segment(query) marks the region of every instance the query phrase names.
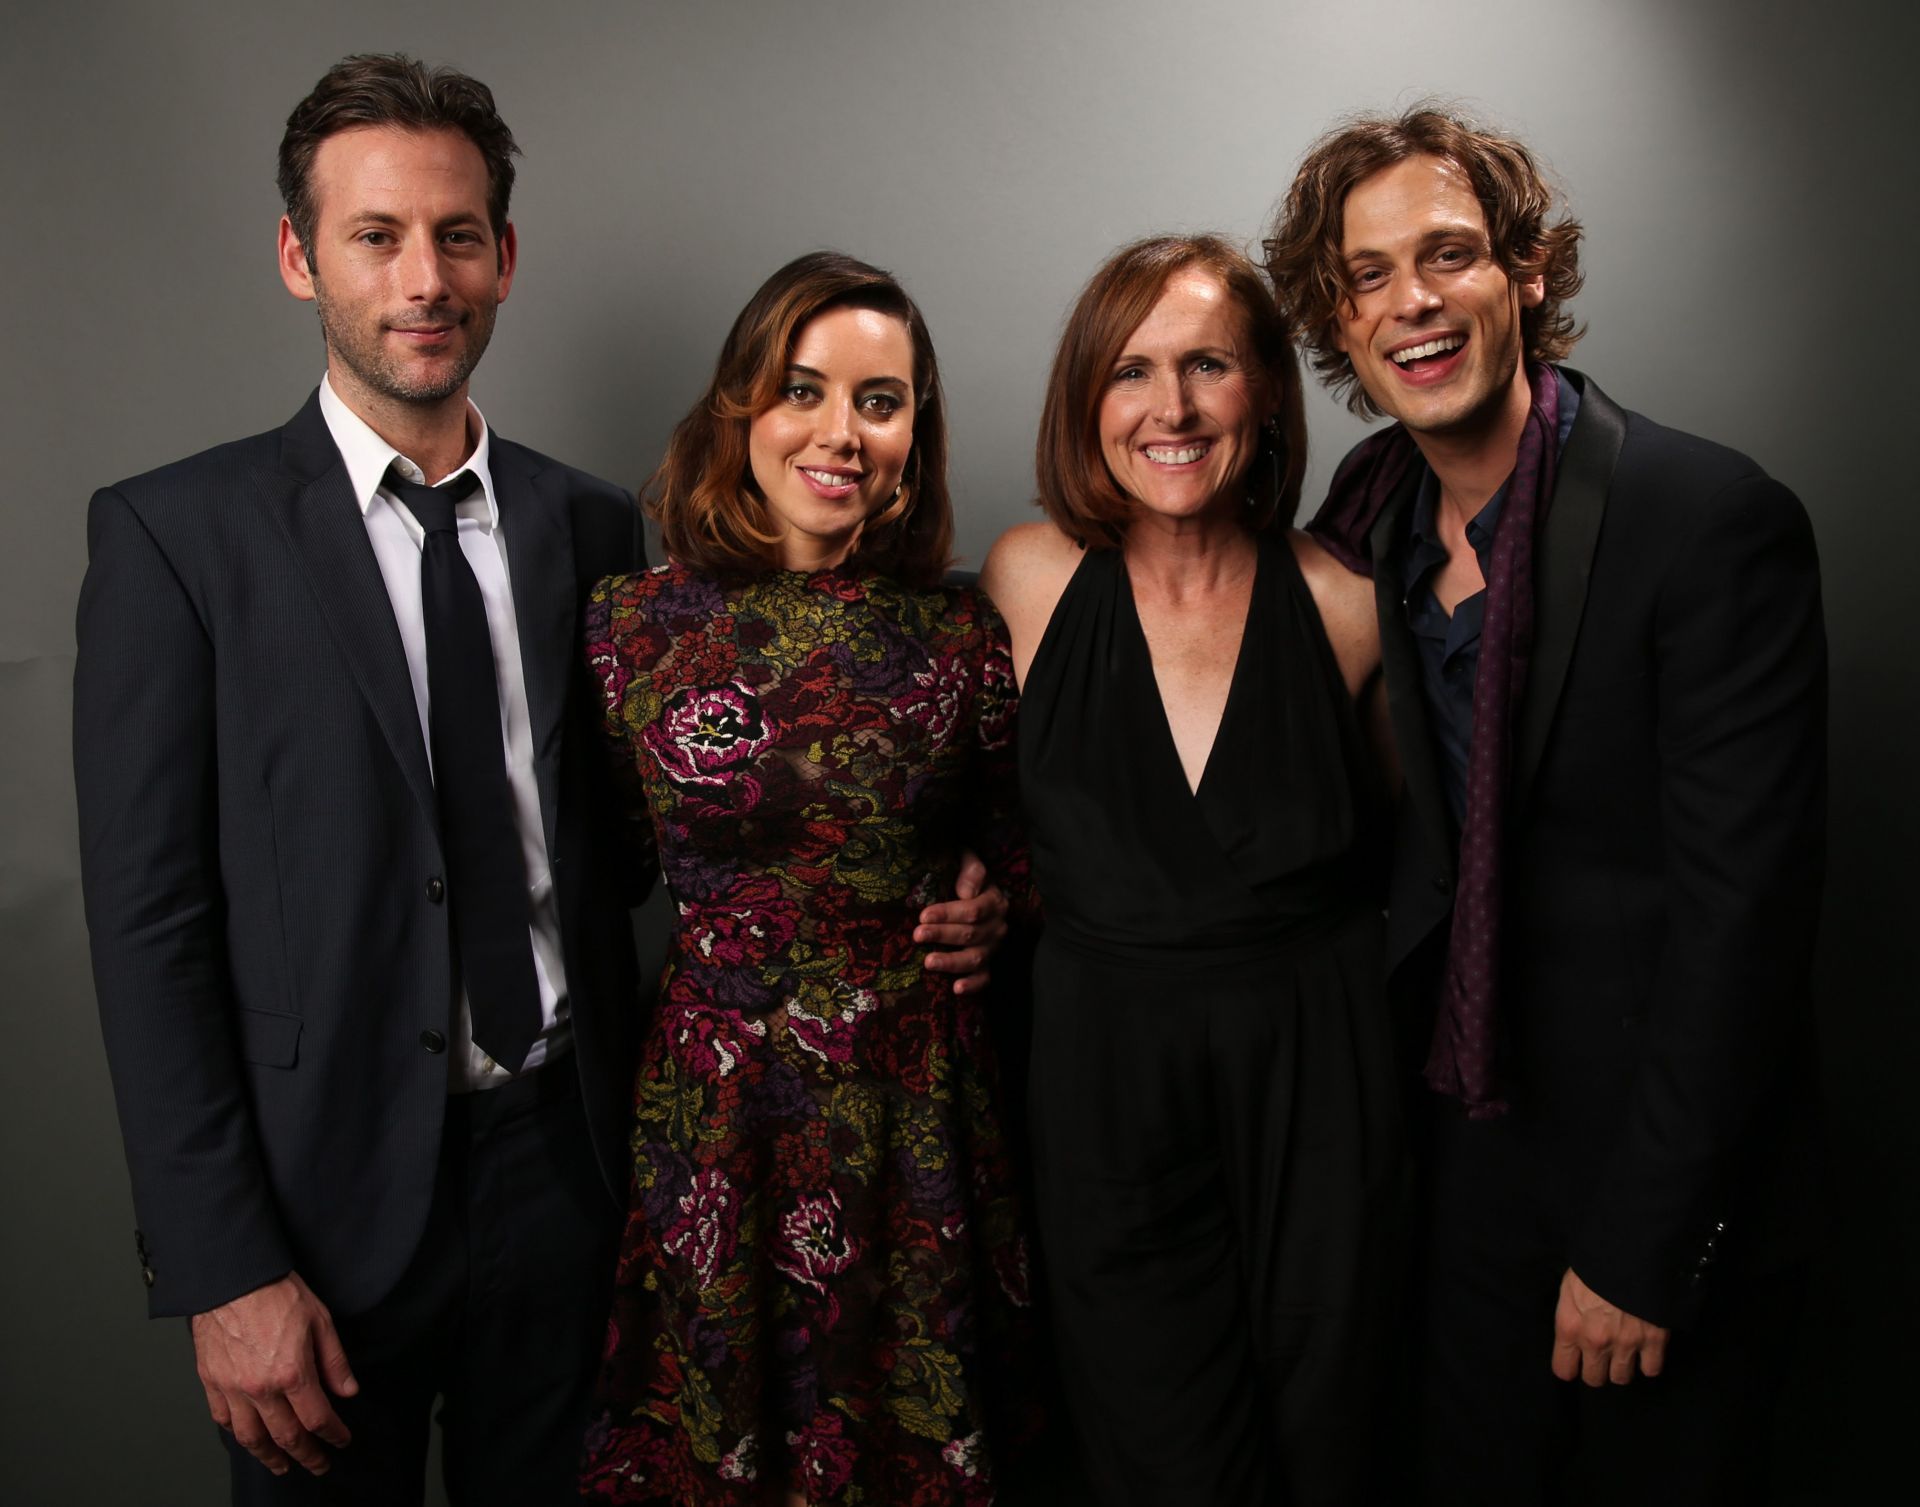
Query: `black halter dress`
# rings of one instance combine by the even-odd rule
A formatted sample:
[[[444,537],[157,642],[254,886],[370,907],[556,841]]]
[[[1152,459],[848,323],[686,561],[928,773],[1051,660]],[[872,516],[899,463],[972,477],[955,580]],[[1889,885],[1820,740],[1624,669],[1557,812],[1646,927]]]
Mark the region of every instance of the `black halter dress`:
[[[1381,1372],[1375,1338],[1388,1311],[1403,1195],[1399,1110],[1384,993],[1378,808],[1348,692],[1285,536],[1263,536],[1245,631],[1222,721],[1197,791],[1189,788],[1163,708],[1121,553],[1088,552],[1059,601],[1028,674],[1020,711],[1020,775],[1046,929],[1036,958],[1032,1114],[1040,1219],[1066,1389],[1104,1503],[1324,1503],[1357,1501],[1365,1472],[1369,1415]]]

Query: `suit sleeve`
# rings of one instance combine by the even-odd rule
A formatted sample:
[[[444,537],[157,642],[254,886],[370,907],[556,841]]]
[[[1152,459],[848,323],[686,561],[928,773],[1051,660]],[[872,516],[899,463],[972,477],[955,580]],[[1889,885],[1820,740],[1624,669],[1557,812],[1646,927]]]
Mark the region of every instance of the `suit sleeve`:
[[[1684,1309],[1688,1284],[1717,1220],[1733,1217],[1725,1206],[1743,1148],[1751,1145],[1783,1074],[1808,1072],[1808,982],[1824,865],[1827,667],[1817,560],[1810,524],[1795,496],[1765,476],[1748,475],[1675,520],[1674,566],[1660,593],[1655,632],[1660,802],[1669,906],[1624,1125],[1577,1233],[1572,1265],[1595,1291],[1635,1315],[1667,1325]]]
[[[73,738],[84,895],[98,1004],[148,1271],[150,1312],[156,1316],[202,1312],[286,1274],[294,1264],[268,1188],[237,1049],[225,944],[216,787],[214,645],[174,569],[126,497],[111,489],[96,493],[89,510],[89,562],[78,609]]]

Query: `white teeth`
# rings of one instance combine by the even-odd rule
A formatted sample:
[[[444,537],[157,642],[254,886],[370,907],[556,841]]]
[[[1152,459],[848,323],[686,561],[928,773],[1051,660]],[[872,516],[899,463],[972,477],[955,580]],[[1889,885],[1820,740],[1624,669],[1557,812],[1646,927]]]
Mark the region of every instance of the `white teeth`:
[[[1210,445],[1201,445],[1177,448],[1147,446],[1145,452],[1149,459],[1161,464],[1187,464],[1197,460],[1209,452]]]
[[[853,484],[858,480],[857,476],[846,475],[801,467],[802,472],[822,485],[830,487],[839,487]]]
[[[1464,344],[1464,335],[1448,335],[1427,342],[1421,345],[1393,352],[1391,359],[1398,364],[1405,365],[1414,360],[1439,354],[1456,349]]]

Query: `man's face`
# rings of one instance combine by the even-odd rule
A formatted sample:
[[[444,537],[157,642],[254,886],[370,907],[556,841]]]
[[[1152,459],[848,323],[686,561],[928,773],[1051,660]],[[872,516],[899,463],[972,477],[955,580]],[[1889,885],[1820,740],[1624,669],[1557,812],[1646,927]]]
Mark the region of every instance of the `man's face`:
[[[280,271],[291,293],[317,303],[335,389],[346,399],[432,404],[463,395],[467,379],[489,343],[497,306],[509,293],[516,250],[511,227],[497,240],[488,221],[486,167],[477,146],[458,132],[361,127],[330,135],[317,148],[310,177],[316,212],[311,246],[302,246],[283,217],[280,233]]]
[[[1540,305],[1545,293],[1541,278],[1512,282],[1492,255],[1483,211],[1465,175],[1447,159],[1419,155],[1373,174],[1351,189],[1344,207],[1342,248],[1351,296],[1338,315],[1335,346],[1348,356],[1361,386],[1380,408],[1416,434],[1468,436],[1491,427],[1516,394],[1525,395],[1520,310]]]

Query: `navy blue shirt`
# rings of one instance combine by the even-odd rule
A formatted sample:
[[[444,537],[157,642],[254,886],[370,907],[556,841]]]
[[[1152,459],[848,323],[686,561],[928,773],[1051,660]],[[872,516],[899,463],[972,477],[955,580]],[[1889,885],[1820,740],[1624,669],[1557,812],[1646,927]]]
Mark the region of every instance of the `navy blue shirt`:
[[[1423,692],[1441,766],[1440,770],[1456,829],[1464,823],[1468,765],[1474,726],[1474,693],[1486,599],[1485,588],[1457,603],[1451,617],[1440,607],[1431,582],[1448,558],[1436,522],[1440,485],[1431,470],[1426,468],[1414,504],[1403,582],[1404,608],[1421,659]],[[1494,535],[1508,486],[1505,482],[1466,526],[1466,535],[1480,562],[1483,578],[1489,573]],[[1557,446],[1563,451],[1579,409],[1580,393],[1556,370],[1558,393]]]

